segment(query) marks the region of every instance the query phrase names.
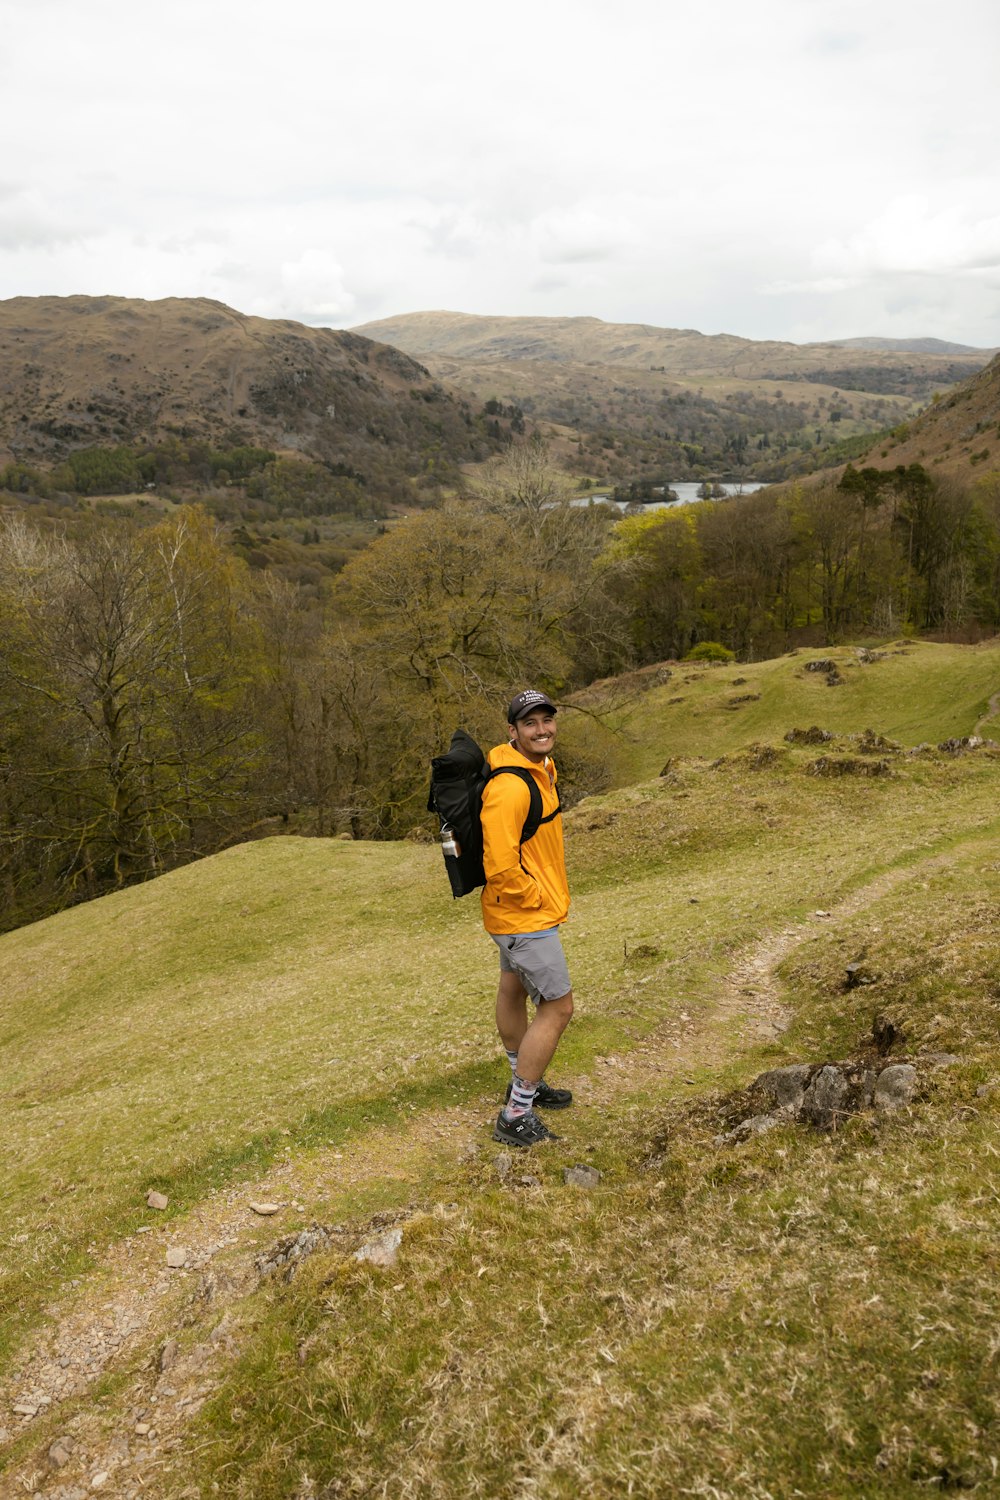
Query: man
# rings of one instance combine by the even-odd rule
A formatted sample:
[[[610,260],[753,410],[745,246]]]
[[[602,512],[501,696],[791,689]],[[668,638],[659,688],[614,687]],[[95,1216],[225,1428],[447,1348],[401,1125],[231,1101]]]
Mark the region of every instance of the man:
[[[521,776],[505,774],[489,778],[483,791],[482,822],[486,882],[481,895],[485,928],[499,948],[501,970],[496,1005],[496,1022],[513,1074],[505,1105],[496,1121],[493,1139],[522,1148],[554,1137],[534,1111],[534,1107],[565,1108],[573,1101],[569,1090],[550,1088],[543,1076],[573,1012],[573,993],[558,930],[568,913],[569,900],[556,769],[550,754],[556,738],[556,707],[546,695],[531,688],[515,695],[508,709],[508,744],[496,746],[486,758],[491,769],[509,765],[527,770],[541,794],[543,820],[534,836],[522,844],[521,834],[529,809],[530,789]],[[529,1025],[528,997],[536,1007]]]

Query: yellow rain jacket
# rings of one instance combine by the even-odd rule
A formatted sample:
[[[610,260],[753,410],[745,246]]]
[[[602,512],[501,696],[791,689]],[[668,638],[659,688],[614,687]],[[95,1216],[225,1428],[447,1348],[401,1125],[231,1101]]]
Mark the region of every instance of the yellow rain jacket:
[[[486,881],[481,897],[485,930],[496,935],[540,931],[559,925],[567,918],[570,901],[565,866],[561,815],[540,826],[534,837],[520,846],[520,835],[529,810],[530,792],[520,777],[505,775],[488,780],[483,792],[482,821]],[[545,766],[534,764],[508,743],[491,749],[486,759],[491,768],[509,764],[529,770],[541,792],[543,817],[554,812],[558,804],[556,767],[550,758]]]

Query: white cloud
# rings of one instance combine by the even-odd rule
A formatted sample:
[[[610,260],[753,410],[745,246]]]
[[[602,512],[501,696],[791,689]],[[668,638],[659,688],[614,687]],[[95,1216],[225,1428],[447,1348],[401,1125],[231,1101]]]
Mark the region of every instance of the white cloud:
[[[992,78],[1000,23],[993,0],[952,0],[946,25],[932,0],[764,0],[754,9],[732,0],[680,9],[652,0],[509,0],[503,11],[481,12],[458,0],[376,0],[352,9],[314,0],[176,0],[7,3],[3,161],[8,187],[0,196],[0,296],[79,291],[149,296],[206,294],[262,314],[343,323],[424,307],[586,314],[779,338],[804,327],[865,334],[872,316],[911,318],[908,332],[1000,344],[994,268],[1000,254],[1000,154]],[[906,310],[887,311],[895,282],[905,289]]]

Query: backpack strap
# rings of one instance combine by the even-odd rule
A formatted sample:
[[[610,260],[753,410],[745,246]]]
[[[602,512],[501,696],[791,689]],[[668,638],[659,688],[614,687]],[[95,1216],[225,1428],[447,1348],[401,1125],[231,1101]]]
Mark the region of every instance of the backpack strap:
[[[561,812],[561,800],[557,789],[557,807],[551,814],[543,815],[541,793],[535,780],[529,771],[521,767],[503,766],[490,770],[487,780],[504,773],[515,775],[527,785],[529,792],[529,810],[522,828],[520,844],[529,841],[543,824],[553,821]]]

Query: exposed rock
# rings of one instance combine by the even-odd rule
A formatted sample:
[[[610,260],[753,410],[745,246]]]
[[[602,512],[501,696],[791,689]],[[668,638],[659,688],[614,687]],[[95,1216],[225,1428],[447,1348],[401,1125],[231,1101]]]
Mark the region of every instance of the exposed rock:
[[[809,1064],[787,1066],[772,1070],[760,1075],[754,1082],[752,1088],[768,1094],[778,1108],[796,1115],[801,1106],[812,1069]]]
[[[935,1068],[949,1067],[958,1064],[961,1060],[956,1054],[945,1052],[931,1052],[923,1056],[922,1061],[926,1062]]]
[[[23,1400],[15,1403],[12,1408],[13,1414],[29,1419],[34,1418],[37,1414],[40,1408],[40,1404],[34,1401]]]
[[[179,1246],[170,1246],[166,1252],[166,1263],[169,1268],[182,1268],[187,1264],[189,1257],[189,1252],[186,1248]]]
[[[867,755],[886,753],[900,754],[901,747],[898,743],[890,740],[868,727],[857,738],[859,753]]]
[[[512,1160],[509,1154],[503,1154],[498,1156],[495,1164],[498,1177],[503,1182],[508,1181],[512,1170]]]
[[[877,983],[877,977],[870,968],[868,968],[862,960],[855,960],[845,966],[845,988],[849,990],[860,986],[871,985]]]
[[[110,1474],[106,1471],[101,1471],[94,1474],[90,1483],[91,1490],[96,1491],[104,1488],[110,1478]]]
[[[277,1214],[280,1210],[281,1205],[263,1202],[259,1203],[253,1202],[249,1204],[249,1208],[257,1215],[267,1217]]]
[[[48,1450],[47,1458],[51,1466],[57,1470],[63,1468],[70,1461],[75,1445],[74,1439],[70,1436],[64,1435],[53,1441]]]
[[[806,1122],[822,1129],[835,1129],[841,1119],[869,1108],[894,1109],[910,1102],[916,1091],[916,1070],[911,1064],[891,1064],[879,1070],[861,1061],[818,1065],[799,1064],[772,1070],[759,1075],[750,1086],[749,1099],[751,1105],[763,1096],[771,1107],[763,1111],[758,1107],[726,1134],[716,1138],[716,1144],[739,1142],[794,1120]],[[894,1036],[899,1035],[890,1023],[885,1023]]]
[[[532,1188],[541,1186],[540,1180],[532,1174],[525,1174],[519,1178],[519,1184],[525,1187]]]
[[[155,1190],[150,1190],[147,1195],[146,1204],[152,1209],[161,1211],[167,1208],[169,1200],[167,1196]]]
[[[161,1346],[157,1360],[158,1369],[162,1373],[166,1373],[175,1365],[178,1355],[178,1342],[176,1338],[170,1338]]]
[[[824,756],[806,768],[807,774],[829,778],[851,775],[862,777],[878,777],[890,775],[890,767],[887,760],[868,761],[854,757],[844,756],[838,757]]]
[[[890,1111],[904,1107],[910,1103],[915,1095],[917,1087],[917,1076],[915,1067],[908,1064],[893,1064],[882,1070],[878,1077],[874,1098],[876,1108],[886,1111]]]
[[[801,1109],[802,1115],[816,1125],[829,1127],[841,1114],[846,1113],[845,1107],[848,1091],[847,1082],[839,1068],[828,1065],[823,1067],[814,1076],[804,1094]]]
[[[395,1266],[403,1235],[402,1228],[396,1227],[386,1231],[375,1239],[367,1242],[353,1253],[355,1260],[383,1267]]]
[[[585,1164],[578,1164],[572,1167],[565,1168],[563,1172],[564,1184],[587,1189],[593,1189],[600,1183],[602,1175],[597,1169]]]
[[[315,1252],[326,1247],[338,1231],[315,1223],[307,1229],[278,1241],[271,1249],[257,1258],[255,1262],[256,1269],[261,1276],[269,1275],[284,1268],[285,1278],[290,1280],[299,1263]]]
[[[882,651],[874,651],[861,647],[856,649],[856,655],[860,664],[865,665],[872,664],[887,657],[889,653]]]
[[[966,751],[973,751],[983,748],[997,748],[997,742],[975,735],[958,738],[950,738],[938,744],[938,750],[942,752],[957,755]]]
[[[788,743],[817,744],[829,742],[833,737],[832,733],[815,726],[805,729],[794,728],[786,733],[784,737]]]
[[[837,671],[837,665],[832,659],[826,658],[819,658],[806,663],[804,670],[811,673],[829,673]]]

